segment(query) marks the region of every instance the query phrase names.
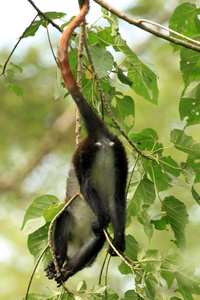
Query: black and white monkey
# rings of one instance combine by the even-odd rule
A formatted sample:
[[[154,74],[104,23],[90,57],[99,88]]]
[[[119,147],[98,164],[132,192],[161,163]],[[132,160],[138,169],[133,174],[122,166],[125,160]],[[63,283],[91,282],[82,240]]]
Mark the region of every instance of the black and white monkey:
[[[85,0],[79,14],[68,26],[61,37],[58,55],[58,60],[61,71],[66,87],[77,105],[84,122],[88,135],[80,144],[73,156],[73,166],[70,172],[67,190],[67,201],[77,192],[79,188],[86,202],[79,198],[74,200],[69,206],[61,215],[56,223],[54,235],[54,249],[55,253],[61,273],[60,278],[56,274],[55,267],[53,261],[49,263],[46,269],[46,276],[50,279],[54,279],[60,284],[61,280],[65,281],[79,271],[93,262],[104,244],[105,240],[103,229],[107,227],[110,222],[112,222],[114,233],[113,243],[116,249],[123,252],[125,249],[125,221],[126,199],[125,192],[127,176],[127,159],[124,147],[118,137],[109,132],[103,123],[92,109],[83,96],[76,83],[69,65],[68,53],[68,46],[70,37],[75,28],[82,22],[89,9],[89,0]],[[116,255],[110,246],[108,251],[112,255]]]

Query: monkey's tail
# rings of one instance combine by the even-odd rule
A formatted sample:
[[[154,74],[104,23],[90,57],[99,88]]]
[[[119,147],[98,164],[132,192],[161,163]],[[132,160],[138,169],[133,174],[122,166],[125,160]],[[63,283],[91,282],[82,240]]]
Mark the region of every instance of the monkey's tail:
[[[77,98],[81,97],[82,95],[75,80],[71,69],[69,64],[68,49],[69,41],[71,36],[73,32],[84,20],[86,14],[88,13],[89,9],[89,0],[85,0],[79,14],[75,17],[75,18],[67,27],[64,31],[60,40],[60,43],[58,53],[58,61],[61,71],[64,82],[67,89],[72,96],[75,102],[76,102]]]

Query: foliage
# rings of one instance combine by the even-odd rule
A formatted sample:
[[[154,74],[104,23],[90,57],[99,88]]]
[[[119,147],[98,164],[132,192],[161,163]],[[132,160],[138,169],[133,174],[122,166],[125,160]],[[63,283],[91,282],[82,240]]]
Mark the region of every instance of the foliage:
[[[188,222],[187,204],[182,199],[178,199],[171,193],[172,187],[178,186],[183,190],[188,189],[192,198],[200,205],[200,198],[197,189],[200,179],[199,169],[200,149],[200,143],[186,133],[187,127],[200,124],[200,53],[193,50],[175,45],[174,50],[180,50],[180,69],[184,83],[179,105],[180,118],[183,122],[183,128],[174,128],[167,134],[170,138],[172,151],[166,156],[167,144],[161,143],[157,132],[151,128],[146,128],[138,132],[134,132],[135,113],[135,102],[133,98],[134,93],[138,95],[153,105],[158,105],[158,94],[157,75],[154,69],[142,61],[132,50],[122,38],[120,34],[116,17],[103,9],[104,18],[110,21],[110,26],[103,28],[99,26],[92,26],[87,29],[88,44],[96,71],[99,75],[100,82],[115,119],[126,134],[137,147],[138,151],[133,150],[125,139],[128,150],[130,167],[127,196],[127,232],[131,232],[126,237],[126,262],[122,261],[119,266],[119,271],[125,275],[132,274],[134,283],[134,290],[127,290],[123,299],[164,299],[162,295],[162,287],[165,283],[173,293],[171,299],[194,299],[193,295],[200,295],[200,279],[195,272],[195,267],[189,259],[185,259],[183,250],[187,244],[185,232]],[[59,201],[55,196],[45,195],[35,199],[28,209],[24,218],[23,229],[29,234],[28,241],[29,250],[36,261],[47,244],[48,225],[60,209]],[[185,3],[177,7],[169,23],[171,28],[189,37],[199,39],[200,23],[198,17],[199,11],[193,3]],[[120,299],[116,291],[99,284],[94,286],[88,291],[87,283],[83,280],[74,292],[69,295],[65,292],[57,292],[47,295],[30,294],[28,299],[79,299],[83,297],[89,299]],[[136,239],[132,229],[137,221],[141,225],[149,243],[156,231],[161,231],[168,240],[170,231],[171,248],[164,251],[143,247],[141,241]],[[82,90],[84,95],[99,114],[101,104],[97,86],[88,69],[84,68],[83,73]],[[74,48],[69,53],[72,70],[75,75],[77,68],[77,59],[76,55],[79,37],[73,36]],[[39,21],[34,22],[23,37],[33,36],[44,21],[41,16]],[[5,87],[20,96],[23,90],[15,84],[10,84],[5,78]],[[115,125],[105,110],[105,119],[108,126],[115,130]],[[114,53],[123,53],[123,58],[120,64],[116,62]],[[49,14],[50,19],[61,18],[63,14],[53,13]],[[174,151],[180,152],[181,161],[173,157]],[[89,65],[87,55],[83,54],[84,66]],[[49,252],[44,257],[44,266],[49,258]],[[21,72],[21,67],[11,64],[13,68]],[[107,50],[108,45],[112,48],[111,52]],[[57,86],[61,84],[59,78]],[[6,72],[10,72],[7,67]]]

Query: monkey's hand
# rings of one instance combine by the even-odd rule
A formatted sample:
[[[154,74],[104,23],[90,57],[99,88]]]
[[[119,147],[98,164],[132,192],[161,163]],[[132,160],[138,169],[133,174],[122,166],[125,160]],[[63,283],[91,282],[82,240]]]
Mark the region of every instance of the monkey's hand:
[[[56,275],[56,273],[55,266],[52,260],[44,270],[46,273],[46,278],[47,276],[49,280],[50,278],[50,280],[56,278],[57,273]]]
[[[70,270],[68,270],[64,268],[61,269],[61,274],[55,277],[55,281],[57,282],[57,287],[60,287],[62,284],[62,280],[63,282],[67,281],[68,278],[74,275],[74,273]]]
[[[125,241],[124,234],[120,233],[118,233],[118,235],[114,238],[113,243],[113,245],[116,249],[117,250],[121,253],[123,253],[125,250]],[[117,256],[117,254],[111,246],[109,246],[108,251],[108,253],[112,256]]]

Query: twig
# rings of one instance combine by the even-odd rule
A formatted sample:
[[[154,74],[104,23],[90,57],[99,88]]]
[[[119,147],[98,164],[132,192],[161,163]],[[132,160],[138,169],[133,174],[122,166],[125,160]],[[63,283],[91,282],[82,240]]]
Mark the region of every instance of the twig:
[[[25,297],[25,300],[29,299],[28,298],[28,296],[31,284],[35,273],[39,263],[44,254],[47,250],[48,249],[48,245],[47,245],[42,252],[38,258],[34,266],[34,268],[30,277],[30,278],[27,289]]]
[[[85,30],[85,22],[81,22],[83,23],[80,25],[79,44],[78,53],[78,58],[77,75],[77,83],[80,90],[82,89],[82,67],[83,49],[83,45]],[[81,139],[81,118],[80,113],[77,107],[76,108],[76,127],[75,131],[76,141],[76,146],[77,148],[80,143]]]
[[[48,27],[47,20],[45,20],[46,25],[47,35],[50,47],[52,54],[57,65],[58,67],[58,62],[55,54],[53,48],[50,37]]]
[[[3,67],[3,71],[2,71],[1,75],[5,74],[6,67],[10,59],[18,45],[26,33],[29,28],[31,27],[38,15],[37,14],[30,24],[25,30],[15,45],[12,50],[5,63]]]
[[[34,8],[38,13],[38,15],[40,15],[54,27],[57,28],[61,33],[62,31],[62,29],[55,23],[49,18],[47,17],[45,13],[44,13],[36,6],[32,0],[27,0]]]
[[[156,36],[171,42],[175,44],[180,45],[193,50],[200,52],[200,46],[195,46],[200,44],[197,40],[193,40],[177,32],[167,28],[161,25],[147,20],[141,19],[137,20],[126,15],[113,7],[104,1],[102,0],[93,0],[98,4],[114,14],[119,18],[124,20],[130,24],[134,25]],[[196,45],[194,45],[165,34],[151,27],[145,25],[142,23],[148,23],[168,31],[180,37],[190,41],[196,44]]]
[[[117,255],[118,256],[119,256],[124,263],[131,268],[131,270],[135,269],[133,268],[134,262],[131,261],[132,264],[131,264],[126,260],[124,255],[123,255],[116,249],[112,243],[112,242],[106,229],[103,229],[103,231],[107,240],[109,244]]]
[[[108,252],[107,251],[102,265],[99,277],[99,284],[101,284],[101,282],[102,276],[106,261],[108,256]]]
[[[110,255],[107,262],[105,276],[105,284],[106,288],[105,293],[105,299],[107,300],[108,298],[108,270],[111,259],[111,255]]]

